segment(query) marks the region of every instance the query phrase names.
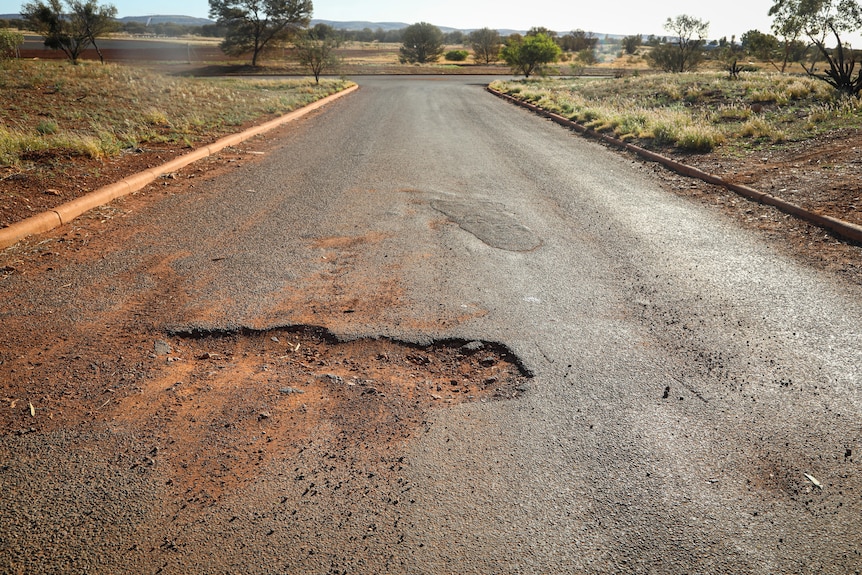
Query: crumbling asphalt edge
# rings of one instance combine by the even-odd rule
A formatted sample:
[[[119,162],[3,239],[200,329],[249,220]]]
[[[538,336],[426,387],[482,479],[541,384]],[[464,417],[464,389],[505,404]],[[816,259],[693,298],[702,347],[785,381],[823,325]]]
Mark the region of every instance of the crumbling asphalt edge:
[[[562,116],[488,87],[489,92],[505,100],[530,110],[535,113],[586,136],[592,137],[613,146],[633,152],[645,159],[659,163],[680,174],[720,186],[760,203],[773,206],[782,211],[825,229],[843,239],[862,245],[862,226],[841,220],[837,218],[816,213],[794,204],[747,186],[729,182],[722,178],[627,142],[598,132]]]
[[[28,236],[47,232],[71,221],[86,212],[141,189],[163,176],[185,167],[194,162],[217,153],[224,148],[237,145],[253,137],[271,130],[281,125],[297,119],[359,89],[357,84],[346,89],[279,117],[239,133],[224,137],[211,144],[194,150],[157,167],[144,170],[70,201],[55,208],[12,224],[0,230],[0,250],[10,247]]]

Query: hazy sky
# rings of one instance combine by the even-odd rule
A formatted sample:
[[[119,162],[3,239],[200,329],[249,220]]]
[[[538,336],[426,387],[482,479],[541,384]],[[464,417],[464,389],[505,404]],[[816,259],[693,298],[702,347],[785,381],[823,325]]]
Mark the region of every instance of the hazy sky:
[[[710,22],[709,38],[735,35],[739,36],[750,28],[768,32],[771,21],[767,14],[773,0],[732,0],[694,3],[688,0],[466,0],[314,0],[314,18],[330,20],[355,20],[415,23],[423,20],[436,25],[467,29],[486,27],[524,30],[534,26],[543,26],[563,33],[578,28],[599,33],[630,34],[663,34],[663,25],[667,17],[688,14]],[[160,14],[180,14],[208,18],[208,0],[100,0],[100,3],[114,3],[120,16],[130,16]],[[0,0],[0,13],[17,13],[23,1]]]

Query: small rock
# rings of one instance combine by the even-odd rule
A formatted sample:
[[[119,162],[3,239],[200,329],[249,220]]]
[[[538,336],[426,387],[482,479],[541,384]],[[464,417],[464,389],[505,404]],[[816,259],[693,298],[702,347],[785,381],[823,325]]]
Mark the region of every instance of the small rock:
[[[297,394],[301,394],[306,392],[304,390],[291,387],[280,388],[279,392],[286,395]]]
[[[482,358],[479,363],[483,366],[485,367],[489,367],[493,366],[497,363],[497,359],[491,356],[487,356],[489,357]]]
[[[271,413],[269,412],[264,411],[259,413],[258,418],[260,420],[267,419],[271,417]]]
[[[157,355],[169,355],[172,351],[171,345],[162,340],[156,340],[154,343],[154,350]]]
[[[344,383],[343,379],[340,376],[332,374],[326,374],[324,377],[328,378],[332,383],[339,384],[339,385]]]
[[[47,195],[56,196],[60,196],[61,194],[58,190],[54,189],[47,189],[43,192]]]
[[[196,357],[198,358],[196,359],[202,360],[206,360],[217,359],[219,356],[219,354],[211,352],[206,352]]]
[[[480,341],[472,341],[460,347],[463,352],[475,352],[480,350],[484,348],[484,344]]]
[[[274,343],[279,343],[280,341],[278,337],[274,336],[272,338],[271,336],[271,341],[276,342]]]

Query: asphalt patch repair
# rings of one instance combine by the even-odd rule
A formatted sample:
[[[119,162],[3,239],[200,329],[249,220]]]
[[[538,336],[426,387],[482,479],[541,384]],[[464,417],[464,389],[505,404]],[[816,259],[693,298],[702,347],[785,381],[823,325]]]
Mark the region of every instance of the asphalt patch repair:
[[[379,454],[387,453],[427,423],[427,411],[435,406],[450,406],[467,402],[512,399],[524,394],[530,374],[505,346],[489,342],[450,340],[423,346],[381,338],[340,341],[323,328],[301,326],[261,330],[176,330],[153,342],[151,375],[139,381],[134,391],[97,407],[114,433],[148,434],[152,449],[129,464],[135,466],[169,465],[170,482],[187,501],[216,499],[252,480],[272,458],[291,458],[316,436],[339,437],[343,449]]]

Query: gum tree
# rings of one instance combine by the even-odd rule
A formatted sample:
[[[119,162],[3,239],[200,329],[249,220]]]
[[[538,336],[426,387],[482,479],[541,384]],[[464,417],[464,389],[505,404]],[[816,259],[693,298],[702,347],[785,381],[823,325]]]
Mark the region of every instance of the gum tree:
[[[856,0],[776,0],[769,13],[774,19],[772,29],[786,33],[806,36],[818,55],[824,59],[828,69],[822,72],[818,71],[815,62],[803,66],[808,74],[827,83],[846,95],[857,96],[862,92],[862,68],[857,69],[857,56],[851,48],[842,38],[859,30],[862,26],[862,8]],[[831,49],[827,44],[831,36],[837,45]]]
[[[400,50],[400,62],[419,63],[436,62],[444,51],[444,38],[441,30],[434,25],[424,22],[420,22],[407,27],[403,30],[402,43]]]
[[[210,16],[216,19],[218,24],[226,28],[226,36],[220,47],[226,54],[236,56],[248,53],[252,54],[252,66],[256,66],[264,50],[270,43],[286,40],[300,29],[308,25],[311,18],[313,7],[311,0],[209,0]]]
[[[488,64],[495,62],[499,59],[502,42],[499,32],[488,28],[484,28],[470,32],[469,39],[470,45],[473,51],[475,60]]]
[[[674,35],[675,39],[654,48],[649,57],[650,64],[665,71],[679,73],[694,70],[703,59],[703,49],[708,31],[709,23],[692,16],[683,14],[666,20],[664,28]]]
[[[559,59],[562,51],[553,38],[543,33],[531,35],[522,38],[518,37],[510,37],[502,51],[501,55],[514,72],[522,74],[527,78],[534,73],[541,73],[543,67],[547,64],[555,62]]]
[[[331,30],[320,31],[316,28],[301,33],[295,42],[296,55],[300,64],[310,70],[318,84],[320,76],[325,70],[331,70],[339,65],[339,59],[335,51],[340,45],[340,37]]]
[[[112,5],[100,5],[94,0],[84,2],[77,0],[68,2],[66,8],[60,0],[49,0],[45,2],[40,0],[24,4],[21,9],[22,17],[29,27],[42,36],[46,47],[63,51],[73,64],[77,64],[82,52],[92,45],[98,53],[100,61],[104,62],[104,58],[97,44],[97,39],[115,28],[116,8]]]

